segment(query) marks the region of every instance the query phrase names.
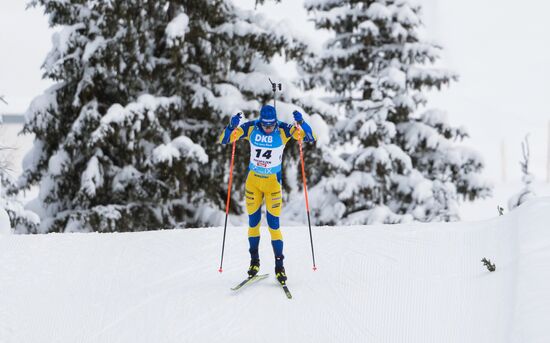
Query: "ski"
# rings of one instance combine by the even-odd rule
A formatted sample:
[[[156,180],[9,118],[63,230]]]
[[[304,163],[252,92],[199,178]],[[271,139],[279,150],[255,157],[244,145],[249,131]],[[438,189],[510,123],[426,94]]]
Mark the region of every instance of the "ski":
[[[269,274],[262,274],[260,275],[256,275],[250,278],[248,278],[244,280],[240,283],[234,287],[231,288],[231,290],[236,291],[247,285],[251,284],[263,279],[267,278]]]
[[[289,290],[287,286],[285,285],[281,285],[288,299],[292,299],[292,295]]]

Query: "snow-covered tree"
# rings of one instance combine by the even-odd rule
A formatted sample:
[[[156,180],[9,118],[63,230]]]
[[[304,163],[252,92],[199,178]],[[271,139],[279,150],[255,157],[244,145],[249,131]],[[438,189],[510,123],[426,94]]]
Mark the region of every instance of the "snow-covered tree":
[[[522,159],[520,163],[522,174],[523,189],[518,193],[511,197],[508,202],[508,208],[510,211],[514,209],[522,204],[528,200],[535,197],[535,193],[532,185],[534,178],[533,174],[529,171],[530,155],[530,150],[529,146],[528,135],[527,135],[521,145],[522,149]]]
[[[13,180],[9,173],[4,170],[0,170],[0,213],[1,220],[0,227],[0,233],[11,233],[11,230],[16,233],[34,233],[40,223],[40,219],[38,215],[32,211],[25,208],[22,201],[13,194],[8,191],[13,188]]]
[[[53,37],[54,46],[43,65],[45,76],[55,81],[55,85],[34,100],[26,114],[25,132],[36,136],[33,150],[27,155],[18,187],[23,189],[40,183],[40,198],[45,214],[39,231],[129,231],[170,228],[177,224],[188,227],[220,223],[225,202],[229,150],[218,144],[217,140],[230,115],[240,111],[254,115],[271,97],[271,87],[266,77],[272,72],[269,62],[274,55],[284,53],[287,58],[298,58],[304,47],[288,30],[253,12],[239,9],[228,0],[120,0],[106,1],[84,0],[34,0],[33,5],[43,5],[52,26],[61,28]],[[301,108],[312,114],[321,104],[297,91],[293,93],[284,92],[279,109],[295,99]],[[244,170],[237,169],[235,179],[243,181]],[[244,149],[238,149],[237,161],[245,160]],[[239,204],[241,190],[236,190],[233,204]]]
[[[10,164],[4,152],[9,152],[10,147],[0,146],[0,234],[8,234],[12,232],[12,227],[17,233],[27,232],[28,228],[32,231],[39,224],[39,219],[37,215],[31,211],[25,209],[22,203],[12,194],[8,194],[9,190],[13,188],[13,178],[11,175]],[[2,124],[2,117],[0,114],[0,127]]]
[[[332,141],[338,145],[335,150],[340,149],[345,164],[339,163],[337,172],[321,181],[312,191],[317,201],[313,214],[317,223],[325,224],[338,223],[392,223],[413,220],[427,221],[440,220],[453,220],[458,218],[457,205],[460,197],[471,200],[487,195],[490,190],[478,175],[484,166],[478,153],[457,144],[467,136],[466,129],[452,127],[443,111],[426,109],[426,91],[440,88],[457,79],[457,74],[432,66],[438,59],[441,48],[423,39],[421,30],[420,7],[404,0],[305,0],[305,6],[312,16],[317,28],[330,30],[333,34],[321,54],[304,59],[302,66],[306,73],[305,82],[309,87],[322,86],[333,95],[332,102],[340,107],[343,116],[333,131]]]

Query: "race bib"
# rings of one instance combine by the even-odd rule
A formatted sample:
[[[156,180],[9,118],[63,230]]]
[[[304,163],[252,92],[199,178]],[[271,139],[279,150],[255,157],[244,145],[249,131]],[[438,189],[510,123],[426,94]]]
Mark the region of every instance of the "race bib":
[[[282,159],[284,148],[280,135],[280,131],[278,129],[269,135],[264,134],[255,128],[252,133],[249,140],[250,142],[251,151],[249,169],[262,174],[274,174],[281,171]]]

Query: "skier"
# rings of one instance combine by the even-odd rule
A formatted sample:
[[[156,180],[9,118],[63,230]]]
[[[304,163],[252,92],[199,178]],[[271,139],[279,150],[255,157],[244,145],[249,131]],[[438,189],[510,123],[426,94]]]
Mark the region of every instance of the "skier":
[[[250,279],[258,273],[260,266],[259,254],[258,250],[260,237],[261,206],[264,198],[266,205],[266,214],[275,260],[275,273],[277,280],[284,286],[287,279],[283,262],[283,239],[279,224],[279,220],[282,204],[282,158],[285,145],[292,137],[296,140],[302,139],[306,142],[315,142],[315,137],[310,126],[304,121],[301,113],[297,111],[293,112],[294,119],[301,128],[277,120],[276,109],[272,106],[266,105],[261,108],[259,119],[247,122],[239,126],[242,112],[232,116],[229,124],[220,137],[220,143],[225,144],[244,139],[249,141],[251,152],[245,188],[246,205],[249,218],[248,240],[251,259],[248,275]]]

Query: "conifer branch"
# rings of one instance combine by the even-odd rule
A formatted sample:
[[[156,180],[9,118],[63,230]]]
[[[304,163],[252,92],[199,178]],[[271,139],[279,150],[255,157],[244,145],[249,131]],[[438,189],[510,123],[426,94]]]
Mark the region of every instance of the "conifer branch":
[[[496,269],[496,264],[492,263],[491,262],[490,260],[484,257],[481,261],[487,268],[490,272],[494,272]]]

